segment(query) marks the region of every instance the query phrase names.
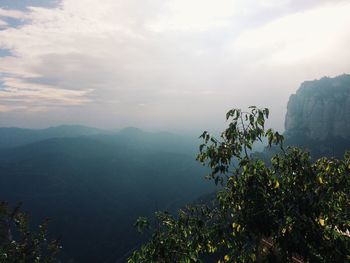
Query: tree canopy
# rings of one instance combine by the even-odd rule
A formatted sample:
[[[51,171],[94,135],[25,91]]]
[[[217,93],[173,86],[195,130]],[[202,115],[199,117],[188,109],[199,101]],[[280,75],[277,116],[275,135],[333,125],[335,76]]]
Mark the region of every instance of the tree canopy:
[[[269,109],[261,109],[252,106],[247,113],[239,109],[230,110],[226,115],[228,126],[218,139],[206,132],[201,135],[203,141],[197,159],[205,165],[209,166],[211,171],[208,177],[221,186],[212,201],[201,204],[188,205],[175,216],[165,212],[156,212],[153,228],[146,218],[139,218],[136,223],[139,230],[150,228],[153,233],[150,240],[130,256],[127,262],[292,262],[345,262],[350,260],[350,153],[345,154],[343,159],[328,158],[324,157],[313,161],[307,151],[294,147],[283,147],[283,135],[270,129],[265,129],[265,122],[269,115]],[[249,153],[256,141],[264,141],[266,137],[267,146],[281,148],[268,163]]]
[[[61,248],[57,240],[48,240],[47,226],[48,222],[47,220],[40,225],[38,231],[31,231],[28,220],[30,216],[26,213],[22,212],[19,205],[14,209],[10,209],[7,203],[3,202],[0,202],[0,262],[13,263],[51,263],[60,262],[57,257],[58,254]]]

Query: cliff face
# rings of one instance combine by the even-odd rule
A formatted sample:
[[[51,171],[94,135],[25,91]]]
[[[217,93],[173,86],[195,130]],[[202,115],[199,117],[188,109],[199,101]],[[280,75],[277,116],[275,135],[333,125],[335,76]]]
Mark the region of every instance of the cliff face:
[[[291,95],[288,104],[285,122],[286,136],[290,137],[297,136],[303,136],[315,140],[324,140],[328,138],[341,138],[350,140],[350,75],[345,74],[334,78],[329,78],[325,77],[319,80],[304,82],[295,94]]]

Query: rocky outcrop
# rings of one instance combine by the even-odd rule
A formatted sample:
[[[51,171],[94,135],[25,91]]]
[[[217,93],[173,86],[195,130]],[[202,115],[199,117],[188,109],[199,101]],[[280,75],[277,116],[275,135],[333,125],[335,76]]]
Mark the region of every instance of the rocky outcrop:
[[[285,123],[286,137],[300,136],[307,137],[314,140],[325,140],[329,138],[341,138],[350,140],[350,75],[345,74],[334,78],[325,77],[319,80],[307,81],[303,83],[295,94],[291,95],[288,103]]]

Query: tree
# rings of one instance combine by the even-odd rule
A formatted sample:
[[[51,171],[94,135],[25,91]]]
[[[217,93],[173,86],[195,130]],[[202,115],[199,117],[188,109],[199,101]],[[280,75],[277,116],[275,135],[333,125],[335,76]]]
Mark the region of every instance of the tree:
[[[283,136],[271,129],[265,130],[265,121],[269,115],[268,109],[259,109],[251,106],[249,112],[244,112],[239,109],[230,110],[226,116],[229,124],[218,139],[205,132],[200,136],[203,140],[197,159],[212,169],[208,177],[222,186],[211,203],[197,205],[191,205],[179,211],[177,217],[161,211],[156,213],[156,222],[151,239],[131,255],[127,262],[205,262],[207,258],[209,262],[283,262],[344,262],[350,260],[350,217],[350,154],[346,154],[342,160],[324,157],[312,162],[309,153],[294,147],[283,148]],[[269,147],[280,147],[280,151],[276,153],[268,163],[249,154],[255,141],[262,141],[266,136]],[[142,218],[135,223],[141,229],[151,226]]]
[[[47,233],[47,227],[48,221],[46,220],[43,224],[39,225],[39,229],[36,233],[31,231],[28,222],[28,214],[20,211],[20,205],[12,210],[8,207],[8,204],[4,202],[0,202],[0,262],[9,263],[50,263],[59,262],[57,255],[61,248],[59,244],[56,240],[48,240]]]

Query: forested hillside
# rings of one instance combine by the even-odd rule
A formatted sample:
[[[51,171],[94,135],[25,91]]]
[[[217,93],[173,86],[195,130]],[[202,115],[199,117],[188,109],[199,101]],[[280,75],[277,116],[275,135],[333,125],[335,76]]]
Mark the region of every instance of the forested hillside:
[[[192,139],[167,133],[147,133],[134,128],[130,128],[117,133],[88,136],[54,138],[20,146],[1,150],[0,155],[0,185],[1,199],[9,201],[13,206],[19,202],[23,202],[23,209],[29,211],[35,224],[47,217],[52,219],[49,225],[51,237],[61,237],[64,261],[73,260],[72,262],[113,262],[122,257],[139,244],[143,237],[138,234],[132,225],[140,214],[150,215],[158,209],[172,211],[215,189],[202,178],[206,170],[195,161],[195,143]]]

